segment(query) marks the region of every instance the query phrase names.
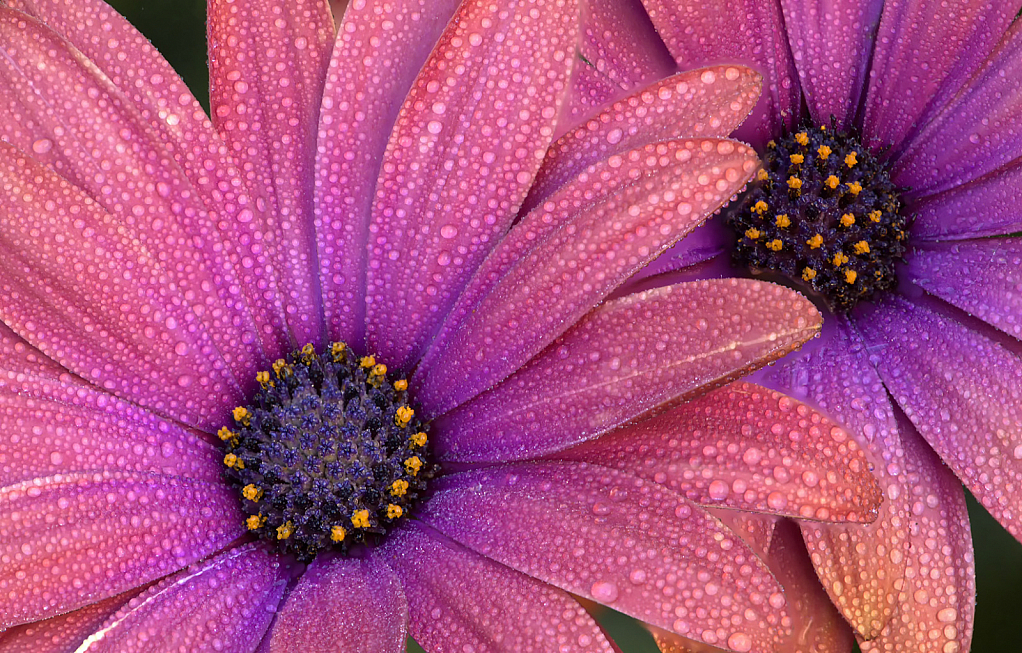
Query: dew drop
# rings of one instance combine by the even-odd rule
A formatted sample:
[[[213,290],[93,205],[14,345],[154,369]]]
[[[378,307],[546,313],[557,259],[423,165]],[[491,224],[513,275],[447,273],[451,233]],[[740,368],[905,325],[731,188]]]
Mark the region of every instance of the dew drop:
[[[52,149],[53,144],[51,140],[43,138],[45,139],[40,139],[33,142],[32,147],[33,152],[40,154],[44,154],[48,152]]]
[[[614,583],[605,581],[598,581],[591,586],[591,593],[594,599],[602,603],[610,603],[616,600],[618,596],[618,588]]]

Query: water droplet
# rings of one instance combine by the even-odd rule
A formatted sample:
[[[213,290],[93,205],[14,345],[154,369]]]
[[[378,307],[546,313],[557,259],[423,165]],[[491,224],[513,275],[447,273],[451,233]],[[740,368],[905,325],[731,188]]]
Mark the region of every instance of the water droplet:
[[[598,581],[591,586],[591,594],[596,601],[607,604],[615,601],[618,597],[618,588],[614,583],[605,581]]]

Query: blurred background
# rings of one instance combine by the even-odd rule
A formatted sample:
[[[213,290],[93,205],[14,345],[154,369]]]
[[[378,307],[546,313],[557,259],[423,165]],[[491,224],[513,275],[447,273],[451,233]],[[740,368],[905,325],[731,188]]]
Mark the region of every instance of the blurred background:
[[[1020,653],[1022,645],[1022,546],[1003,530],[970,496],[969,504],[976,555],[978,594],[973,653]],[[208,79],[205,44],[205,3],[201,0],[112,0],[111,4],[146,35],[182,76],[208,112]],[[651,637],[630,618],[608,610],[599,615],[602,624],[626,653],[658,653]],[[412,643],[409,652],[422,651]]]

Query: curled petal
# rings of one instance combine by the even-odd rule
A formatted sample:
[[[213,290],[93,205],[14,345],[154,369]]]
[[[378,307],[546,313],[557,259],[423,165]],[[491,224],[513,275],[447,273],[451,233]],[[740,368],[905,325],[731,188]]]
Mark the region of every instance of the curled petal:
[[[100,628],[102,624],[132,598],[144,590],[140,588],[129,591],[89,605],[77,610],[40,621],[10,628],[0,636],[0,649],[7,653],[66,653],[76,650],[82,642]]]

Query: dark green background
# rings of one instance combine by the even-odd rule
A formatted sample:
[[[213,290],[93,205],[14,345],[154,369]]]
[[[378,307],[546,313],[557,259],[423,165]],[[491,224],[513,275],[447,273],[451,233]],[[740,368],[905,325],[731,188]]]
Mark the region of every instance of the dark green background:
[[[973,653],[1017,653],[1021,651],[1022,615],[1022,546],[1012,538],[969,496],[977,563],[978,603]],[[208,77],[206,64],[204,18],[206,5],[200,0],[114,0],[111,4],[129,18],[156,46],[181,74],[203,104],[208,110]],[[626,653],[658,653],[651,637],[631,620],[614,612],[604,619],[604,625],[616,639]],[[421,650],[413,646],[410,651]]]

